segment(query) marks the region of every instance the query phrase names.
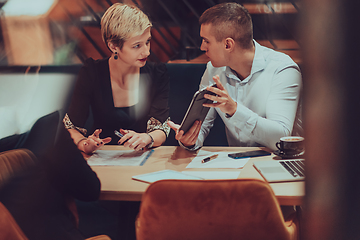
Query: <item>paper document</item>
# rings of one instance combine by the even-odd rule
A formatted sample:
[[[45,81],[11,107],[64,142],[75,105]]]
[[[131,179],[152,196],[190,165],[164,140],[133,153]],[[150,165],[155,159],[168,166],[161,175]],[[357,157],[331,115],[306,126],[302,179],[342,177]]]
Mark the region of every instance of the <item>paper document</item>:
[[[236,170],[238,171],[182,171],[182,173],[202,178],[208,180],[212,180],[219,179],[217,180],[224,179],[237,179],[240,173],[240,170]]]
[[[133,175],[132,179],[141,181],[145,182],[150,183],[160,180],[169,179],[173,179],[192,180],[202,180],[203,178],[195,176],[185,174],[177,171],[171,170],[162,170],[160,171],[154,172],[140,175],[134,176]]]
[[[97,165],[101,165],[124,166],[142,166],[154,150],[147,151],[143,152],[142,151],[126,150],[97,150],[88,160],[88,164],[91,166]]]
[[[203,150],[200,150],[195,158],[188,164],[186,168],[243,168],[250,158],[236,159],[235,159],[228,157],[228,152],[211,152]],[[216,158],[209,161],[205,163],[202,163],[202,160],[207,157],[214,155],[215,154],[219,154]]]

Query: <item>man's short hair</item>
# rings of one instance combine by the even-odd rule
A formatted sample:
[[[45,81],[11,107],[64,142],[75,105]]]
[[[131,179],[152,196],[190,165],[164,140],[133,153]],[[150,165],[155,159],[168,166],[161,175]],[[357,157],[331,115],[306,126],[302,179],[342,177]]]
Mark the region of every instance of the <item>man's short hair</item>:
[[[252,20],[248,10],[238,3],[231,2],[229,3],[222,3],[214,6],[206,10],[201,16],[199,20],[200,25],[207,24],[211,24],[212,28],[216,41],[220,42],[224,39],[229,37],[235,40],[235,42],[238,42],[242,48],[247,49],[251,48],[253,44],[253,31]]]
[[[116,3],[109,7],[102,17],[101,22],[101,32],[104,43],[107,45],[108,42],[112,42],[116,46],[120,47],[121,49],[125,41],[127,41],[129,38],[139,36],[143,34],[147,28],[152,27],[152,25],[147,15],[138,8],[137,7],[120,3]]]

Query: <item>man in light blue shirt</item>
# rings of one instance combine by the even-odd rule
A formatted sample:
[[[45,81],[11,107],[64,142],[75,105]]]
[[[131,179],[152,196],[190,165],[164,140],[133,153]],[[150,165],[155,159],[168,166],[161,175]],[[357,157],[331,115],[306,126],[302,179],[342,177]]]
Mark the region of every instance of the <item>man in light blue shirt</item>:
[[[215,101],[215,103],[203,105],[211,108],[203,123],[197,121],[187,133],[178,130],[180,126],[169,121],[169,126],[176,131],[176,138],[182,146],[190,150],[195,150],[201,147],[213,124],[217,114],[221,117],[226,127],[227,140],[230,146],[265,146],[273,150],[277,149],[275,143],[282,137],[292,134],[295,119],[300,96],[301,82],[301,75],[299,67],[290,57],[284,54],[262,46],[253,40],[252,24],[250,15],[244,7],[236,3],[223,3],[215,6],[205,11],[200,18],[200,35],[202,39],[201,50],[205,51],[210,60],[200,83],[200,89],[206,87],[218,96],[206,95],[204,97]],[[217,88],[208,86],[217,83]]]

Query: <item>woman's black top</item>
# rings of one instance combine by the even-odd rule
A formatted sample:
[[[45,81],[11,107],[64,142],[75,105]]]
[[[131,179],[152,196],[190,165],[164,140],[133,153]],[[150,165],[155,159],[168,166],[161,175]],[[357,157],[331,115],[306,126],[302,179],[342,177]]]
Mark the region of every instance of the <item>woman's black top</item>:
[[[89,58],[80,70],[77,81],[67,115],[69,123],[64,122],[68,128],[75,128],[79,130],[85,129],[88,130],[88,134],[92,134],[95,129],[102,129],[101,138],[112,137],[112,142],[109,144],[116,144],[119,138],[114,134],[114,130],[125,129],[132,130],[138,132],[149,132],[156,129],[161,129],[168,134],[163,127],[169,116],[168,97],[169,99],[169,78],[165,64],[148,62],[145,66],[140,69],[140,83],[139,102],[134,106],[118,108],[114,106],[108,59],[96,60]],[[90,127],[85,125],[90,114],[90,108],[93,118],[93,123]],[[152,118],[157,119],[155,129],[149,129],[149,125],[155,125],[148,122]]]

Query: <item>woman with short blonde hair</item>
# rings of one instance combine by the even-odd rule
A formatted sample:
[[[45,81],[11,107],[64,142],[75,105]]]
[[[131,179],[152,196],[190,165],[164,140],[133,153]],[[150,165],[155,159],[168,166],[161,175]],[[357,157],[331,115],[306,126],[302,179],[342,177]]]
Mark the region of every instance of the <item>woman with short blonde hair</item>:
[[[146,14],[136,7],[120,3],[117,3],[110,6],[103,16],[101,20],[101,32],[103,41],[107,45],[108,42],[112,42],[113,44],[117,45],[122,48],[123,43],[132,37],[138,36],[144,33],[145,30],[153,26]]]
[[[167,123],[169,115],[168,101],[169,93],[169,78],[165,64],[146,62],[150,52],[151,29],[152,25],[147,15],[142,12],[139,8],[117,2],[107,9],[101,20],[101,33],[104,42],[111,52],[111,56],[105,59],[95,60],[91,58],[87,59],[80,71],[69,109],[63,121],[79,149],[86,153],[90,153],[107,143],[114,144],[122,144],[135,150],[141,150],[159,146],[167,139],[170,129]],[[89,108],[91,108],[93,117],[93,125],[91,129],[92,134],[86,137],[87,131],[85,124],[89,115]],[[100,139],[100,133],[107,137]]]

